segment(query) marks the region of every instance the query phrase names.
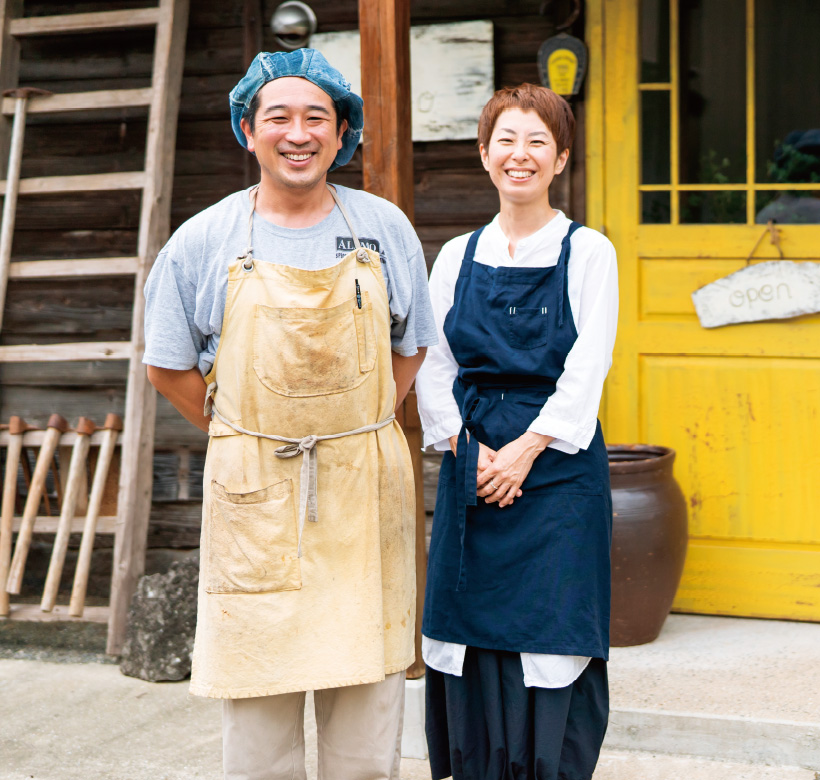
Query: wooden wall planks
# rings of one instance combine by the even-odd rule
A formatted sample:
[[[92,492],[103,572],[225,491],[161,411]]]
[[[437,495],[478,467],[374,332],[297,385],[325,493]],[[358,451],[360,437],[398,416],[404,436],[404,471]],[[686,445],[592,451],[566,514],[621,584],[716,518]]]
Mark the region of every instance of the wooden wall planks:
[[[246,69],[244,17],[249,3],[197,0],[191,6],[177,141],[172,210],[172,229],[224,196],[245,186],[246,153],[236,143],[229,124],[227,94]],[[22,197],[13,250],[13,260],[127,256],[135,253],[139,193],[121,192],[92,195]],[[131,287],[110,279],[44,285],[38,282],[11,282],[6,322],[0,344],[59,341],[60,332],[91,341],[127,339],[132,301]],[[146,112],[138,108],[84,114],[42,115],[30,117],[24,157],[24,176],[62,175],[137,170],[143,166]],[[443,243],[488,221],[497,212],[497,195],[482,167],[474,141],[414,144],[414,220],[430,266]],[[48,365],[18,364],[0,365],[0,421],[19,413],[32,422],[42,422],[56,410],[75,422],[80,413],[101,421],[107,412],[123,413],[125,369],[122,363],[81,362]],[[25,41],[21,83],[62,92],[110,88],[115,77],[119,87],[146,87],[151,67],[152,33],[118,31],[94,36],[98,55],[87,57],[86,43],[55,37]],[[411,0],[412,24],[487,19],[494,21],[495,87],[537,80],[536,53],[541,42],[554,33],[553,21],[539,14],[540,0]],[[193,464],[205,449],[207,438],[183,420],[163,398],[158,401],[155,499],[148,545],[186,547],[198,544],[199,509],[196,489],[189,491],[189,501],[179,501],[166,490],[178,448],[189,447]],[[156,0],[27,0],[26,14],[32,16],[152,6]],[[358,0],[310,0],[322,32],[356,28],[358,23]],[[583,221],[583,121],[571,167],[572,187],[556,187],[555,205],[566,210],[572,200],[571,216]],[[331,175],[332,182],[361,188],[361,151],[348,166]],[[262,12],[264,50],[276,50],[268,22],[279,0],[257,0]],[[201,468],[192,465],[190,480],[201,479]],[[125,57],[121,52],[138,44],[138,51]]]

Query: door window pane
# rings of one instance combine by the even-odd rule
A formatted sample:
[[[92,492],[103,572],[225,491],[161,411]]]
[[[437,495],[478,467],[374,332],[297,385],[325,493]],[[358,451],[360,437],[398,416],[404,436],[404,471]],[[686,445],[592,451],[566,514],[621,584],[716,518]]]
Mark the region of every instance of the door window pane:
[[[760,182],[792,183],[797,182],[820,182],[820,65],[820,47],[817,42],[820,29],[820,2],[816,0],[757,0],[755,17],[756,179]]]
[[[669,0],[642,0],[641,5],[640,35],[641,39],[641,83],[667,83],[670,79],[669,56]]]
[[[746,193],[741,191],[710,191],[706,192],[680,192],[680,220],[682,224],[746,223]]]
[[[685,183],[742,183],[746,181],[746,127],[745,0],[680,0],[680,182]]]
[[[641,195],[641,221],[645,224],[670,224],[670,192],[643,192]]]
[[[820,184],[817,191],[796,191],[792,192],[782,191],[766,191],[756,192],[756,214],[755,221],[760,224],[767,224],[770,219],[779,224],[820,224]]]
[[[670,92],[665,91],[646,91],[641,93],[641,161],[642,165],[641,180],[643,184],[670,184]]]

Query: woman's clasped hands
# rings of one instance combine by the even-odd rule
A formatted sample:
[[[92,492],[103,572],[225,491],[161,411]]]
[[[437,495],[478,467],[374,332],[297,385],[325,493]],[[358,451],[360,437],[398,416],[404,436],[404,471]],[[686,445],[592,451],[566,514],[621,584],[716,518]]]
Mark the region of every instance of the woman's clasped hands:
[[[528,431],[496,451],[479,442],[479,451],[477,477],[477,495],[484,498],[486,503],[498,503],[500,508],[511,505],[515,499],[523,495],[521,488],[536,458],[554,438]],[[456,436],[450,439],[452,452],[456,453]]]

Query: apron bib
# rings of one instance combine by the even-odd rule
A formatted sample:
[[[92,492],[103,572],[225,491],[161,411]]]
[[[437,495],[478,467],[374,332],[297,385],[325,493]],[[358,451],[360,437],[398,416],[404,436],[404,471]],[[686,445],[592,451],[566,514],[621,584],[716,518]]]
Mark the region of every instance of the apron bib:
[[[206,409],[214,409],[205,469],[198,614],[191,687],[192,694],[220,698],[241,698],[376,682],[414,662],[415,548],[415,507],[413,474],[407,442],[394,416],[395,394],[391,359],[389,302],[378,254],[361,247],[345,210],[330,188],[354,236],[355,250],[333,267],[313,271],[253,259],[250,239],[256,191],[252,191],[247,253],[229,265],[226,306],[219,346],[208,382]]]
[[[557,265],[545,268],[490,267],[472,260],[481,229],[471,236],[456,285],[453,304],[443,327],[459,369],[453,390],[464,420],[455,456],[445,453],[439,479],[428,567],[423,633],[432,638],[486,649],[608,658],[609,641],[611,501],[608,460],[600,424],[588,449],[570,455],[549,447],[537,457],[522,487],[523,495],[504,509],[476,496],[478,441],[496,450],[525,433],[551,394],[577,337],[566,287],[571,235],[581,225],[573,221],[564,240]]]

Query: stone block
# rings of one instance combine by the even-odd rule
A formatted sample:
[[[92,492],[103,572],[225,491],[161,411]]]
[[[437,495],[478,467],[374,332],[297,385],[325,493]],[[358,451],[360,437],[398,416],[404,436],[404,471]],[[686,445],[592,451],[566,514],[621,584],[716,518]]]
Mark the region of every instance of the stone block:
[[[199,569],[199,555],[197,551],[184,559],[173,563],[166,573],[144,576],[140,580],[130,606],[127,631],[119,669],[125,675],[151,681],[182,680],[190,674],[197,609],[197,592]]]

